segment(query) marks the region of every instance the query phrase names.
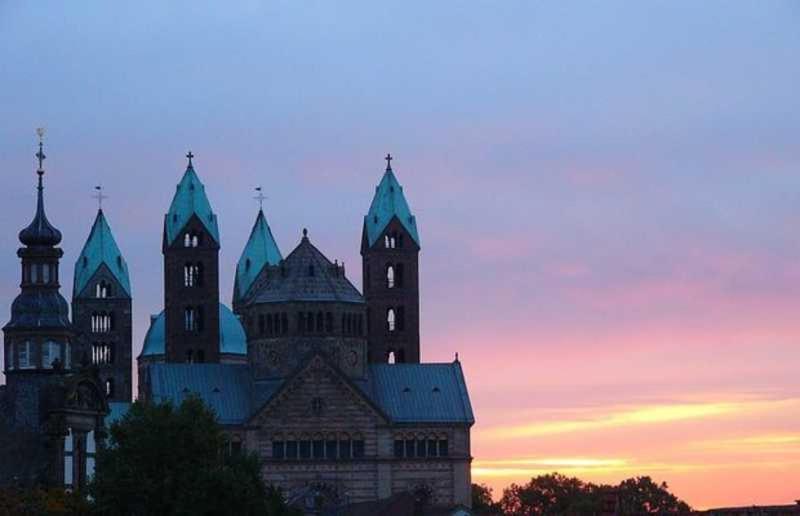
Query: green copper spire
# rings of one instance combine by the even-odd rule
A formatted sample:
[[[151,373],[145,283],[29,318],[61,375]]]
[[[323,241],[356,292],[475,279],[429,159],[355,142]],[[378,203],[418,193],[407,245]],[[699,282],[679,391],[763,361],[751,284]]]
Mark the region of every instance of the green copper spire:
[[[105,265],[111,273],[117,280],[127,295],[131,297],[131,289],[127,265],[115,240],[102,210],[99,209],[95,220],[88,238],[75,265],[74,276],[73,296],[78,296],[101,266]]]
[[[392,219],[396,216],[399,221],[418,245],[421,246],[415,219],[403,194],[403,190],[391,168],[392,155],[386,155],[387,165],[383,178],[377,187],[376,192],[364,221],[364,229],[366,233],[368,244],[370,248],[376,242]]]
[[[219,234],[216,216],[213,212],[205,192],[204,187],[194,170],[192,162],[193,155],[190,151],[187,155],[189,162],[186,170],[179,184],[165,219],[165,231],[166,245],[171,245],[179,235],[181,231],[193,215],[196,215],[212,237],[219,244]]]
[[[282,260],[282,256],[262,210],[260,209],[252,229],[247,243],[237,264],[234,291],[234,299],[237,300],[246,294],[252,284],[265,265],[276,265]]]

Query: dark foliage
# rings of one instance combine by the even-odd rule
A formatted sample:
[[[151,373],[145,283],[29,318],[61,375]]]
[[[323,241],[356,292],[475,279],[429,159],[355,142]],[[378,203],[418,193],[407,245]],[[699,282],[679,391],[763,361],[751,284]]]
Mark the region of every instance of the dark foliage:
[[[502,499],[498,502],[504,514],[510,516],[601,514],[611,509],[609,513],[623,515],[662,514],[687,514],[691,510],[689,506],[669,492],[666,483],[657,484],[649,477],[639,477],[628,479],[615,486],[587,483],[575,478],[553,473],[532,478],[530,482],[524,485],[513,484],[504,490]],[[473,499],[476,492],[473,488]]]
[[[488,516],[503,515],[503,510],[498,502],[494,502],[492,497],[493,489],[483,484],[472,484],[471,489],[472,508],[475,513],[482,516]]]
[[[135,403],[123,419],[111,427],[109,446],[97,454],[97,474],[89,489],[95,501],[96,512],[105,515],[196,515],[253,514],[277,516],[290,514],[278,490],[266,488],[260,478],[260,462],[255,454],[227,453],[226,437],[211,411],[198,398],[190,397],[177,408],[169,404]]]

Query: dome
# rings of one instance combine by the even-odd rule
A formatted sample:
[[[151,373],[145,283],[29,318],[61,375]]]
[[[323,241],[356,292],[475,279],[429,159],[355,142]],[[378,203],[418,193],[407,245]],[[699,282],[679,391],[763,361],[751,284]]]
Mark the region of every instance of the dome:
[[[230,354],[247,355],[247,345],[245,332],[236,315],[226,306],[219,303],[219,323],[220,333],[219,338],[220,354]],[[147,332],[140,357],[151,357],[165,354],[165,312],[161,311],[158,315],[152,318],[150,327]]]
[[[62,236],[61,232],[50,223],[45,215],[43,195],[43,189],[41,177],[42,173],[40,173],[38,190],[36,215],[31,223],[19,233],[19,239],[22,244],[28,246],[53,246],[57,245],[61,242]]]

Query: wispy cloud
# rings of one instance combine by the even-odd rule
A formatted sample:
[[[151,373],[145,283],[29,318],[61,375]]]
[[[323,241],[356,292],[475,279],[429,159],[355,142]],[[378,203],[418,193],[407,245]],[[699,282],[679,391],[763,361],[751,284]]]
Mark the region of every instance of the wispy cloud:
[[[574,418],[550,421],[536,422],[511,426],[498,426],[481,431],[480,436],[484,439],[512,439],[613,428],[671,423],[683,421],[714,418],[737,414],[747,414],[768,409],[796,407],[800,404],[800,399],[789,399],[785,400],[760,400],[726,401],[698,403],[659,404],[625,408],[582,409]]]

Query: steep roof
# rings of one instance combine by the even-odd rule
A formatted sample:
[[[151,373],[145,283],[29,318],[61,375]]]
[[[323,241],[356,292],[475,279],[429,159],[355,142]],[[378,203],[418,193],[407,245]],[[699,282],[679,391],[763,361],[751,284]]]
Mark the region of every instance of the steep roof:
[[[199,396],[216,414],[220,424],[236,424],[246,419],[251,411],[251,396],[252,385],[248,366],[243,364],[214,364],[210,363],[196,364],[172,363],[161,363],[148,365],[150,394],[155,401],[170,401],[175,404],[179,404],[187,397],[193,394]]]
[[[369,364],[367,378],[351,382],[359,390],[394,423],[441,423],[474,424],[474,418],[460,362],[425,364]],[[158,400],[179,403],[190,393],[197,394],[214,409],[223,424],[240,424],[253,417],[281,388],[285,380],[252,381],[248,364],[193,364],[163,363],[148,365],[151,394]]]
[[[376,242],[392,219],[396,217],[419,247],[421,245],[415,218],[411,211],[403,193],[403,189],[397,180],[391,168],[387,167],[382,179],[378,186],[367,214],[364,219],[364,229],[370,248]]]
[[[311,243],[305,230],[300,243],[285,259],[280,266],[280,272],[272,276],[254,292],[250,304],[296,301],[318,302],[323,301],[363,303],[363,297],[346,277],[342,266],[331,262]]]
[[[256,277],[266,264],[276,265],[282,260],[282,256],[273,236],[271,230],[262,210],[259,210],[257,217],[253,226],[247,243],[237,264],[234,288],[234,296],[235,300],[246,294]]]
[[[449,363],[407,364],[369,364],[368,382],[364,389],[394,422],[439,422],[474,423],[474,418],[461,365],[458,361]]]
[[[219,303],[219,354],[236,354],[247,355],[246,335],[242,326],[238,319],[228,307]],[[140,356],[143,357],[165,355],[165,312],[163,311],[151,319],[151,324],[146,334]]]
[[[165,236],[167,245],[172,244],[193,215],[196,215],[203,225],[218,244],[220,243],[217,219],[211,208],[202,183],[195,172],[193,167],[190,163],[178,185],[168,212],[165,216]]]
[[[104,264],[121,285],[127,295],[131,297],[131,289],[127,265],[115,240],[102,210],[99,209],[88,238],[84,245],[79,257],[75,264],[73,296],[78,296],[98,269]]]

